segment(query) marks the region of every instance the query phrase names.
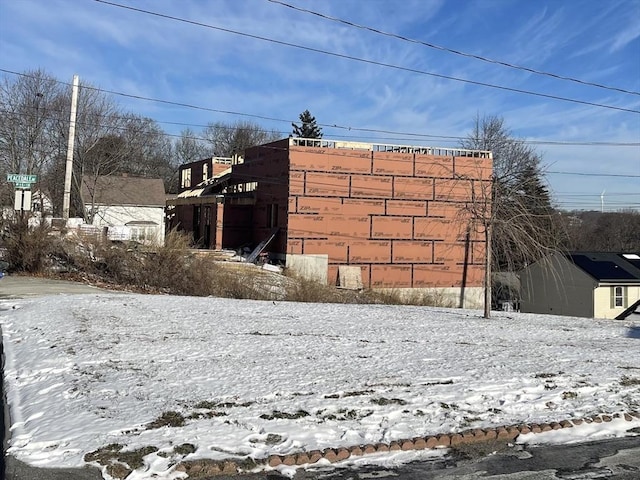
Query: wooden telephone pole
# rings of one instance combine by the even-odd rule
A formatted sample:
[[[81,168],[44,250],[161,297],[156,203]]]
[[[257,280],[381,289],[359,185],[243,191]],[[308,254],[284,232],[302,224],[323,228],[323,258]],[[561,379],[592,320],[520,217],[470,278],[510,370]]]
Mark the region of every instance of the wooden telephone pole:
[[[70,119],[67,153],[65,175],[65,180],[63,202],[63,219],[69,220],[70,200],[73,165],[73,158],[75,133],[77,110],[78,91],[79,79],[78,75],[74,75],[73,80],[72,95]]]

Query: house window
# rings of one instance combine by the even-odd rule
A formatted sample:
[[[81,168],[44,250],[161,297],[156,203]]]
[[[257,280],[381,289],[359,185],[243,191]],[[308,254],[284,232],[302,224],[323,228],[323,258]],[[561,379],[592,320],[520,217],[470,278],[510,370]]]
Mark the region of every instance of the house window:
[[[159,231],[159,227],[155,222],[149,221],[133,221],[131,222],[127,222],[126,226],[129,230],[130,240],[142,243],[147,243],[152,242],[158,239]]]
[[[181,188],[190,188],[191,186],[191,168],[186,168],[181,171]]]
[[[268,228],[272,228],[277,226],[278,222],[278,205],[276,204],[269,204],[267,207],[267,221],[266,225]]]
[[[612,308],[626,308],[627,304],[627,288],[623,286],[612,286],[612,295],[611,300]]]
[[[203,171],[202,180],[205,181],[208,179],[208,165],[209,164],[205,163],[203,165]]]

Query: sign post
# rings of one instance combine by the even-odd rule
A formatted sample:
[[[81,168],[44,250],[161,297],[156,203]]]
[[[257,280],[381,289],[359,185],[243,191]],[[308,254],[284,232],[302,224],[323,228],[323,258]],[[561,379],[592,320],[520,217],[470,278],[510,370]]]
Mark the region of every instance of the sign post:
[[[15,194],[14,209],[18,211],[31,211],[31,187],[33,183],[36,183],[37,179],[37,175],[21,174],[16,174],[12,173],[7,175],[7,182],[13,183],[16,190]]]

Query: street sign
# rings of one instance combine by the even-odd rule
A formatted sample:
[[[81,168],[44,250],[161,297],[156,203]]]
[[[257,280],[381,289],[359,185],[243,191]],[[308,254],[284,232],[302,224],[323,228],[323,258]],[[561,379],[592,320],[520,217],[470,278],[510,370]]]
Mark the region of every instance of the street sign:
[[[14,210],[19,211],[31,211],[31,202],[32,196],[30,190],[21,190],[15,192]]]
[[[7,182],[13,183],[16,189],[26,190],[30,190],[33,183],[37,182],[37,175],[23,174],[7,174]]]
[[[7,181],[13,183],[20,184],[29,183],[29,184],[37,182],[37,175],[17,174],[7,174]]]

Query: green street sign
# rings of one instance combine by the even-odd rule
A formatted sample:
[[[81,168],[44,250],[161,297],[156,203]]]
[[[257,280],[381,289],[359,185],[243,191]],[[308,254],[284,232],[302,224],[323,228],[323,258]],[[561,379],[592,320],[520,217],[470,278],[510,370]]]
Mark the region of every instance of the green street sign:
[[[32,183],[20,182],[16,182],[15,184],[15,188],[26,189],[30,189],[32,185]]]
[[[15,185],[22,184],[28,183],[27,184],[35,183],[37,180],[37,175],[15,174],[7,174],[7,181],[17,184]]]

